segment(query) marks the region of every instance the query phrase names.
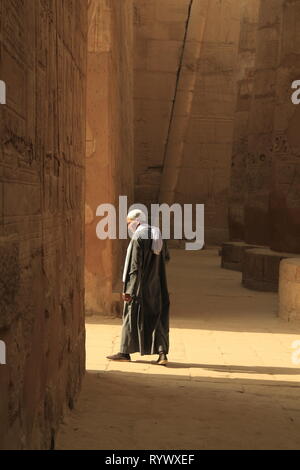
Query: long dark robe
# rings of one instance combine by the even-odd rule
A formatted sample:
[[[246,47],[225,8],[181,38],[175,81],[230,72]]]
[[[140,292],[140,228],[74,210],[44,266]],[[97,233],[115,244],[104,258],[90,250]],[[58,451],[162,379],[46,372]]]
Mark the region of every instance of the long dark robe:
[[[152,250],[151,229],[145,229],[148,233],[148,239],[145,239],[145,233],[144,229],[137,238],[132,240],[132,248],[124,286],[123,292],[131,295],[133,301],[124,303],[123,318],[123,323],[120,352],[130,354],[138,352],[142,355],[149,355],[169,352],[169,305],[170,305],[165,266],[165,253],[163,249],[159,255],[154,254]]]

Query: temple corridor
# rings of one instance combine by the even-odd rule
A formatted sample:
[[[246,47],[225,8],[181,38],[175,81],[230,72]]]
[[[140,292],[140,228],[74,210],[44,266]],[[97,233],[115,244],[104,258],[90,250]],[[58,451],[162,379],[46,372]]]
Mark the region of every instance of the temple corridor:
[[[300,0],[0,0],[0,450],[91,449],[233,449],[300,448],[300,39]],[[133,363],[107,362],[106,355],[118,353],[123,300],[137,308],[136,332],[146,317],[149,335],[127,334],[127,353],[134,349],[140,338],[156,342],[155,352],[168,355],[168,296],[164,269],[167,252],[160,237],[161,220],[129,218],[133,203],[143,205],[146,212],[155,205],[166,212],[171,260],[167,266],[171,296],[170,363],[166,368],[150,363],[158,358],[134,356]],[[127,250],[131,225],[137,231],[148,223],[157,237],[143,258],[153,276],[141,276],[141,267],[131,269]],[[140,289],[123,292],[128,279],[128,286],[137,274],[148,281]],[[197,241],[200,231],[199,251],[188,251],[185,244]],[[151,315],[140,314],[146,304]],[[193,218],[201,211],[201,220]]]
[[[220,259],[215,248],[196,254],[173,249],[169,266],[169,278],[171,297],[171,348],[169,366],[163,367],[152,364],[153,358],[134,355],[132,363],[111,363],[105,359],[106,354],[118,351],[121,321],[108,317],[87,319],[87,372],[75,410],[65,418],[57,439],[56,449],[159,449],[292,449],[300,446],[300,415],[299,388],[300,368],[292,363],[292,343],[300,335],[300,324],[288,324],[277,317],[277,294],[252,292],[241,287],[239,272],[220,270]]]

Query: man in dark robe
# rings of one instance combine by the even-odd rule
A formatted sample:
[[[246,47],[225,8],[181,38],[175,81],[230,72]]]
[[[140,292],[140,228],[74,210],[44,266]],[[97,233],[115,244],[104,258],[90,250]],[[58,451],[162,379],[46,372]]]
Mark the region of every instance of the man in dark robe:
[[[166,365],[168,361],[167,355],[169,351],[169,305],[170,305],[165,266],[165,251],[159,229],[146,224],[146,217],[140,210],[130,212],[127,219],[129,229],[133,234],[127,253],[123,276],[124,287],[123,292],[124,307],[123,314],[123,323],[120,352],[112,356],[108,356],[108,359],[122,362],[131,360],[130,354],[138,352],[142,355],[159,355],[157,362],[160,365]]]

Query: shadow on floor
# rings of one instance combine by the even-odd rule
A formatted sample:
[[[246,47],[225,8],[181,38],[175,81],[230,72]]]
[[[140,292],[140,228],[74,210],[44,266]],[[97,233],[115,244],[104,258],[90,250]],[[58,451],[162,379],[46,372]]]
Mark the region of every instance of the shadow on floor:
[[[217,372],[238,373],[256,374],[271,375],[299,375],[300,378],[300,368],[269,367],[259,366],[253,366],[225,365],[198,364],[190,363],[182,363],[170,362],[165,366],[169,369],[203,369]],[[149,361],[137,360],[132,362],[134,365],[134,362],[139,363],[150,364],[155,365],[155,361]]]
[[[300,449],[300,420],[299,385],[290,383],[286,384],[281,381],[239,380],[224,378],[200,377],[195,380],[185,377],[155,373],[132,373],[112,371],[102,373],[89,371],[86,375],[79,401],[74,410],[62,426],[56,444],[56,449],[110,450],[137,450],[232,449]]]

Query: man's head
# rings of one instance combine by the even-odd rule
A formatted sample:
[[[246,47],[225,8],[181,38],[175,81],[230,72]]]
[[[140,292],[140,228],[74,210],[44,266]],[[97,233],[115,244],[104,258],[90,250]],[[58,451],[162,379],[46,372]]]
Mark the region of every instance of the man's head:
[[[147,217],[142,210],[137,209],[129,212],[127,216],[127,223],[129,231],[133,234],[141,224],[147,224]],[[163,243],[161,233],[159,227],[151,227],[152,250],[156,255],[160,254],[163,247]],[[145,233],[144,235],[146,238],[147,236]]]
[[[131,232],[135,232],[139,225],[146,223],[147,219],[145,214],[141,210],[137,209],[129,212],[127,216],[127,223],[128,227]]]

